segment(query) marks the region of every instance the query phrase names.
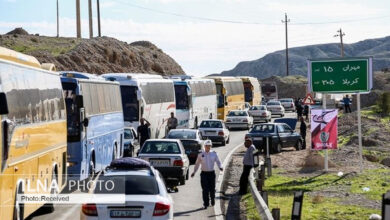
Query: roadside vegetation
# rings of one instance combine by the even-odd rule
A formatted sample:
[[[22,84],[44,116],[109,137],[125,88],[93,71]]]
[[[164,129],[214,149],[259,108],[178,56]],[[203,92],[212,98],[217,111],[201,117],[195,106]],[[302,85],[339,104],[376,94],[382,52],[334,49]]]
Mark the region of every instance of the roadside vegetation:
[[[261,219],[257,209],[253,198],[251,193],[249,189],[248,188],[249,193],[248,193],[241,198],[241,203],[244,203],[246,210],[246,218],[249,220],[259,220]]]
[[[271,211],[274,208],[280,208],[282,219],[291,219],[291,215],[293,199],[293,193],[300,190],[305,191],[302,214],[302,219],[368,219],[369,215],[375,213],[380,214],[380,209],[371,205],[381,201],[381,195],[389,189],[390,181],[390,169],[384,169],[367,170],[360,174],[353,172],[339,176],[333,173],[320,173],[314,176],[294,177],[283,175],[284,171],[282,169],[274,170],[273,176],[267,179],[265,183],[265,189],[269,194],[269,207]],[[362,204],[357,205],[353,200],[359,198]],[[367,205],[363,205],[366,201]]]

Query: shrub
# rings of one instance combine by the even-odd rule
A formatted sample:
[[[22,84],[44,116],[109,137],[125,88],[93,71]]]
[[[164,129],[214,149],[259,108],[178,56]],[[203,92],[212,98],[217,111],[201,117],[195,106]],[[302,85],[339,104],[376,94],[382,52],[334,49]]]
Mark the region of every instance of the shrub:
[[[382,114],[382,116],[388,116],[390,113],[390,92],[384,92],[380,97],[380,99],[378,101],[378,112]]]

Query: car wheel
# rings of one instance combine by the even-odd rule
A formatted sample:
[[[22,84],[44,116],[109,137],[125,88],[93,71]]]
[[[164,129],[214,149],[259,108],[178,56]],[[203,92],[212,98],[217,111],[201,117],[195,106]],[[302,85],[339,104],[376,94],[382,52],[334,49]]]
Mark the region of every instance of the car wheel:
[[[226,144],[226,140],[223,140],[221,144],[223,146],[227,145]]]
[[[180,177],[179,180],[180,185],[185,185],[186,179],[185,175],[184,175]]]
[[[189,169],[187,169],[186,175],[185,179],[188,180],[189,178]]]
[[[228,136],[228,138],[226,142],[228,145],[230,142],[230,136]]]
[[[276,154],[277,153],[280,153],[282,151],[282,147],[280,143],[278,143],[275,149]]]
[[[302,142],[299,140],[298,140],[295,147],[297,151],[303,150],[302,149]]]

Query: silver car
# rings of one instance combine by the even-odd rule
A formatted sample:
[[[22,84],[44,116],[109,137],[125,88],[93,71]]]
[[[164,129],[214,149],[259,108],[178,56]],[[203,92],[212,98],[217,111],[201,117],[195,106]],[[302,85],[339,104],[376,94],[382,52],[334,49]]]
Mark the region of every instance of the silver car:
[[[212,141],[214,143],[221,143],[223,147],[224,146],[229,143],[230,139],[230,135],[229,131],[224,124],[222,120],[214,119],[210,119],[206,120],[203,120],[200,125],[198,129],[201,133],[203,139],[208,139]]]
[[[189,176],[189,167],[190,163],[183,146],[180,140],[176,139],[151,139],[146,141],[140,150],[138,156],[139,158],[148,161],[156,169],[162,174],[164,178],[168,180],[171,179],[178,180],[181,185],[184,185]]]
[[[252,106],[249,111],[249,113],[253,118],[253,122],[255,123],[264,121],[265,122],[270,122],[271,120],[271,112],[266,109],[268,108],[264,105],[255,105],[257,106]]]
[[[267,108],[271,113],[273,115],[281,115],[279,116],[284,117],[285,113],[285,110],[281,103],[278,101],[269,101],[267,104]]]
[[[283,99],[279,99],[279,100],[284,108],[286,112],[287,111],[291,111],[295,112],[295,107],[294,100],[291,98],[285,98]]]
[[[248,129],[252,127],[253,125],[253,118],[249,115],[248,111],[244,110],[233,110],[228,113],[225,124],[226,126],[229,130],[233,128],[241,128]]]

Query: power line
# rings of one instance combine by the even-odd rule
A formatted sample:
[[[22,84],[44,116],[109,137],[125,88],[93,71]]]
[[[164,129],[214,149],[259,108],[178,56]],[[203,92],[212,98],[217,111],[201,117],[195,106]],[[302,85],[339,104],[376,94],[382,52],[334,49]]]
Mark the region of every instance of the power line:
[[[213,18],[204,17],[189,15],[187,15],[179,13],[171,12],[155,9],[142,6],[133,4],[131,3],[118,0],[116,0],[116,1],[126,5],[132,7],[144,10],[151,11],[156,13],[169,15],[179,17],[187,18],[191,19],[207,21],[224,23],[241,24],[260,25],[280,25],[275,23],[273,24],[269,23],[253,22],[241,21],[233,20],[229,20]]]
[[[243,21],[233,20],[221,19],[206,17],[196,16],[179,13],[160,10],[143,6],[137,5],[126,1],[118,0],[114,0],[120,3],[131,7],[136,8],[161,14],[192,19],[213,22],[225,23],[238,24],[261,25],[281,25],[278,23],[271,23],[259,22]],[[387,16],[369,17],[368,18],[352,19],[341,20],[322,22],[306,22],[290,23],[290,25],[322,25],[329,24],[348,23],[364,21],[369,20],[374,20],[386,18],[389,18],[390,16],[386,15]]]

